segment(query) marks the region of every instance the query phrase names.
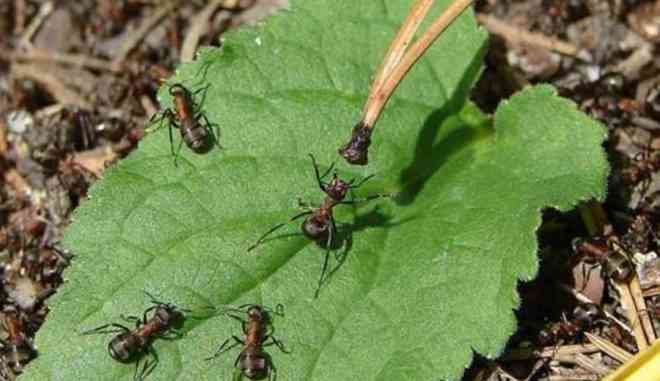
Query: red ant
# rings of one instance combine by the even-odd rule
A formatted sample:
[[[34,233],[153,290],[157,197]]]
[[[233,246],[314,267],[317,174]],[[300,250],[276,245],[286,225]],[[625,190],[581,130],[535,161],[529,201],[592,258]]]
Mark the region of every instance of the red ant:
[[[601,314],[598,307],[594,305],[579,305],[574,308],[570,321],[563,312],[561,320],[547,325],[544,329],[539,332],[538,341],[540,345],[545,346],[555,345],[559,346],[565,343],[573,341],[580,336],[582,332],[592,328],[595,324],[604,322],[600,317]]]
[[[349,191],[360,187],[374,175],[370,175],[355,184],[356,178],[346,181],[340,179],[335,171],[330,182],[323,182],[324,178],[334,169],[334,163],[321,175],[313,154],[308,154],[311,158],[319,188],[327,195],[320,206],[315,208],[299,200],[299,206],[306,208],[307,210],[292,217],[287,222],[281,223],[273,227],[261,236],[253,245],[248,248],[248,252],[256,248],[271,234],[289,223],[306,216],[301,226],[302,232],[307,238],[325,246],[326,252],[321,274],[315,294],[317,298],[327,270],[330,249],[337,229],[333,214],[333,208],[339,204],[349,205],[366,202],[383,197],[392,197],[392,194],[373,194],[361,199],[344,200]]]
[[[4,311],[3,325],[7,335],[7,339],[0,339],[0,343],[1,347],[0,352],[3,358],[5,358],[9,366],[17,373],[22,372],[22,364],[28,361],[36,356],[37,352],[31,340],[26,335],[26,328],[22,317],[15,307],[7,306]]]
[[[211,123],[202,111],[196,112],[198,106],[192,97],[202,91],[206,91],[208,86],[201,89],[193,93],[181,84],[177,83],[170,86],[169,93],[173,98],[174,110],[168,108],[164,110],[161,117],[157,118],[158,113],[153,116],[151,121],[158,121],[155,123],[160,123],[163,119],[167,119],[169,123],[169,136],[172,154],[174,157],[174,163],[177,165],[178,154],[184,142],[193,151],[197,153],[204,153],[209,151],[213,142],[219,147],[217,135],[213,128],[216,124]],[[181,140],[176,152],[174,149],[174,141],[172,129],[177,128],[181,135]],[[204,123],[199,122],[201,118]]]
[[[627,253],[615,237],[610,237],[606,239],[601,237],[592,239],[587,241],[580,238],[574,239],[572,243],[573,250],[576,254],[580,254],[584,258],[586,263],[603,267],[606,275],[618,281],[627,281],[633,274],[634,270],[632,262]],[[584,278],[586,285],[588,278],[588,273]]]
[[[633,165],[625,169],[622,174],[625,183],[629,185],[635,185],[641,183],[643,191],[642,194],[645,194],[649,186],[654,173],[660,171],[660,155],[652,153],[650,153],[647,146],[646,149],[634,155],[632,163]]]
[[[621,240],[635,252],[647,253],[652,250],[653,244],[660,241],[657,231],[658,216],[660,211],[657,206],[655,200],[660,200],[660,191],[656,191],[641,200],[633,211],[634,215],[631,219],[626,233]]]
[[[282,304],[277,304],[275,311],[261,305],[247,304],[236,308],[232,308],[225,311],[226,315],[241,322],[243,332],[245,336],[244,340],[236,336],[226,339],[213,355],[206,360],[211,360],[238,345],[243,345],[243,348],[235,361],[234,366],[239,373],[235,374],[234,380],[239,380],[242,374],[251,379],[276,378],[276,370],[269,355],[262,348],[275,344],[283,353],[290,353],[281,342],[272,336],[273,332],[272,322],[270,314],[272,313],[284,317]],[[247,314],[247,320],[240,316],[229,312]],[[232,345],[228,345],[232,339],[235,341]]]
[[[178,330],[185,319],[184,312],[190,312],[189,310],[180,308],[173,304],[160,302],[149,293],[145,292],[153,305],[144,311],[142,318],[135,316],[122,316],[123,320],[136,323],[133,330],[123,325],[115,323],[106,324],[84,332],[83,335],[98,334],[116,334],[108,344],[107,350],[110,356],[115,360],[122,363],[136,362],[134,380],[144,380],[158,365],[159,359],[151,343],[156,339],[171,340],[181,338],[182,332]],[[145,354],[150,354],[153,359],[144,361],[141,371],[139,365]],[[147,316],[151,313],[151,318]]]

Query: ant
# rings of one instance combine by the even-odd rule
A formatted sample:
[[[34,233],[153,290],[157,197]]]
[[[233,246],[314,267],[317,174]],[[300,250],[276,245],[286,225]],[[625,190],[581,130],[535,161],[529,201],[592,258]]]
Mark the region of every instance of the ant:
[[[152,117],[152,122],[156,120],[159,124],[163,119],[167,119],[169,123],[169,136],[172,154],[174,157],[174,163],[176,167],[179,152],[184,142],[193,151],[197,153],[204,153],[209,151],[213,142],[219,147],[217,136],[213,128],[216,124],[211,123],[202,111],[196,113],[195,109],[199,107],[192,97],[200,92],[208,89],[208,86],[201,89],[193,93],[181,84],[177,83],[169,86],[169,94],[173,97],[174,109],[168,108],[164,110],[160,118],[156,118],[157,114]],[[177,128],[181,135],[181,140],[176,151],[174,149],[174,139],[172,129]],[[199,121],[202,119],[203,123]]]
[[[596,238],[587,241],[580,238],[575,238],[572,243],[573,251],[583,257],[586,263],[596,266],[603,266],[606,275],[617,281],[627,281],[633,274],[634,270],[631,258],[614,236],[606,239],[600,238]],[[589,279],[587,274],[584,279]]]
[[[121,316],[124,320],[135,323],[135,328],[132,330],[123,325],[115,323],[106,324],[84,332],[83,335],[98,334],[116,334],[110,341],[107,348],[109,355],[115,360],[122,363],[136,362],[134,380],[144,380],[157,366],[159,359],[151,343],[156,339],[172,340],[180,338],[183,334],[178,330],[185,319],[184,312],[190,312],[189,310],[180,308],[173,304],[158,301],[150,294],[145,292],[153,305],[144,311],[142,318],[135,316]],[[145,361],[140,371],[139,364],[144,354],[150,354],[154,359]],[[147,316],[151,313],[151,318]]]
[[[647,147],[643,150],[635,154],[632,160],[633,165],[623,170],[623,176],[624,182],[628,185],[642,184],[642,195],[644,195],[649,188],[653,175],[660,170],[660,155],[650,152],[649,147]]]
[[[392,197],[392,194],[373,194],[361,199],[344,200],[349,191],[360,187],[374,175],[370,175],[355,184],[356,178],[346,181],[340,179],[335,171],[330,182],[324,182],[324,178],[334,169],[334,162],[321,176],[314,156],[309,154],[313,165],[318,186],[326,195],[320,207],[313,207],[299,200],[299,205],[307,210],[292,217],[287,222],[281,223],[273,227],[261,236],[247,251],[251,251],[260,245],[271,234],[289,223],[306,216],[301,226],[301,230],[307,238],[325,246],[326,252],[321,274],[315,294],[315,298],[317,298],[324,280],[327,269],[330,249],[337,229],[333,214],[333,208],[339,204],[350,205],[366,202],[383,197]]]
[[[279,340],[273,337],[273,330],[271,314],[284,316],[282,304],[278,304],[275,310],[257,304],[247,304],[225,311],[226,315],[241,322],[243,332],[245,336],[244,340],[234,335],[224,341],[213,355],[206,360],[211,360],[238,345],[243,345],[243,348],[235,361],[234,366],[241,373],[236,373],[234,380],[239,380],[243,374],[250,379],[263,379],[267,377],[271,380],[276,378],[276,370],[269,355],[262,348],[275,344],[283,353],[290,353]],[[247,314],[247,320],[239,316],[229,312]],[[228,345],[233,338],[234,344]]]
[[[64,270],[70,263],[73,258],[73,255],[53,246],[48,247],[43,247],[25,254],[22,261],[21,273],[30,278],[40,283],[45,288],[53,288],[62,283],[62,274]]]
[[[31,340],[26,334],[26,327],[19,311],[14,306],[6,306],[4,311],[4,317],[2,323],[7,335],[6,339],[0,339],[0,355],[5,358],[9,366],[17,373],[22,372],[22,364],[37,356],[37,352]]]
[[[545,346],[555,345],[558,346],[578,339],[586,331],[594,328],[596,324],[606,324],[605,320],[601,318],[601,313],[598,307],[592,304],[586,305],[579,305],[574,308],[570,319],[563,312],[560,321],[547,324],[539,333],[537,340],[540,345]]]

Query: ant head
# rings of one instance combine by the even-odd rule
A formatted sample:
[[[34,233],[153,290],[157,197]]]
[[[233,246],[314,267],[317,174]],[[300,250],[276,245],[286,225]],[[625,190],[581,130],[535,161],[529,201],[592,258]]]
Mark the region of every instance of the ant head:
[[[342,201],[345,197],[352,185],[353,180],[348,182],[341,179],[335,174],[332,180],[326,189],[326,194],[336,201]]]
[[[170,95],[174,97],[180,96],[184,97],[188,97],[189,91],[182,84],[178,83],[177,83],[170,86],[169,91]]]
[[[571,242],[572,249],[574,253],[579,253],[580,251],[580,249],[584,243],[584,239],[580,237],[575,237]]]
[[[268,314],[262,306],[258,305],[252,305],[248,307],[247,311],[248,317],[252,320],[263,320],[268,319]]]

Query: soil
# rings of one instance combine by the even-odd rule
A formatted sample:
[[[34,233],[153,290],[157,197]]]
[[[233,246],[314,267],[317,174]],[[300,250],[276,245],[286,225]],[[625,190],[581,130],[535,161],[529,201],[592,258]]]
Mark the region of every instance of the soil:
[[[493,34],[484,73],[471,98],[486,111],[493,112],[500,101],[530,84],[551,83],[582,110],[603,123],[610,133],[606,147],[612,166],[607,200],[604,204],[584,203],[575,212],[562,214],[547,209],[539,234],[541,270],[537,280],[519,285],[523,304],[517,313],[520,328],[498,360],[477,358],[465,375],[464,380],[596,380],[621,365],[608,344],[636,354],[660,327],[660,261],[657,257],[660,178],[660,63],[653,56],[660,40],[660,0],[481,0],[475,5],[481,21]],[[37,353],[31,341],[48,314],[48,299],[63,281],[62,272],[75,256],[57,246],[76,206],[83,200],[90,185],[102,176],[105,169],[132,151],[144,135],[144,124],[159,110],[155,92],[181,61],[190,60],[195,47],[216,44],[225,30],[259,20],[285,4],[287,0],[239,0],[189,1],[173,6],[153,0],[85,0],[66,2],[38,0],[5,0],[0,5],[0,123],[0,380],[13,380]],[[630,302],[644,303],[642,325]],[[606,341],[605,347],[594,347],[594,335]],[[535,33],[531,39],[520,40],[521,30]],[[199,24],[208,26],[204,31],[192,26]]]

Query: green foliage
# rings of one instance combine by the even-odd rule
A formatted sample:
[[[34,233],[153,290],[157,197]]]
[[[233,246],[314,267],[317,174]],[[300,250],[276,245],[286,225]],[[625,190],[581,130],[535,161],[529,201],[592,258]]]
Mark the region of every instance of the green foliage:
[[[420,380],[457,379],[471,360],[473,350],[494,357],[517,326],[512,311],[518,306],[517,281],[534,277],[537,267],[535,232],[540,223],[540,209],[550,206],[566,211],[582,199],[602,198],[608,169],[601,147],[605,131],[545,86],[525,90],[498,108],[493,124],[465,98],[480,73],[485,36],[469,13],[463,14],[413,70],[389,104],[376,129],[368,168],[357,168],[338,162],[342,178],[376,174],[355,196],[378,192],[401,192],[395,200],[384,199],[357,207],[340,206],[336,218],[348,253],[343,264],[322,289],[319,299],[313,299],[324,251],[301,235],[298,224],[292,224],[250,254],[245,249],[270,227],[297,214],[296,197],[318,204],[324,195],[316,186],[308,153],[314,153],[324,168],[339,158],[335,150],[348,138],[352,125],[357,121],[372,75],[412,1],[297,0],[290,11],[272,17],[263,25],[229,34],[222,49],[205,49],[196,63],[182,67],[175,80],[196,89],[210,83],[202,104],[209,119],[220,124],[222,148],[199,156],[184,147],[178,167],[174,167],[166,127],[148,136],[131,156],[114,167],[91,189],[90,198],[77,212],[64,242],[77,255],[66,275],[68,280],[51,302],[52,312],[36,339],[42,355],[29,366],[22,380],[132,380],[134,367],[114,362],[105,352],[109,336],[80,336],[80,331],[119,319],[120,314],[140,314],[149,304],[143,290],[202,314],[207,306],[250,303],[284,304],[286,316],[275,320],[276,335],[293,351],[289,355],[269,347],[280,380]],[[184,339],[154,343],[161,361],[150,380],[228,380],[238,348],[213,361],[203,361],[231,334],[241,334],[236,320],[207,315],[186,321]],[[172,104],[165,90],[161,91],[165,105]]]

